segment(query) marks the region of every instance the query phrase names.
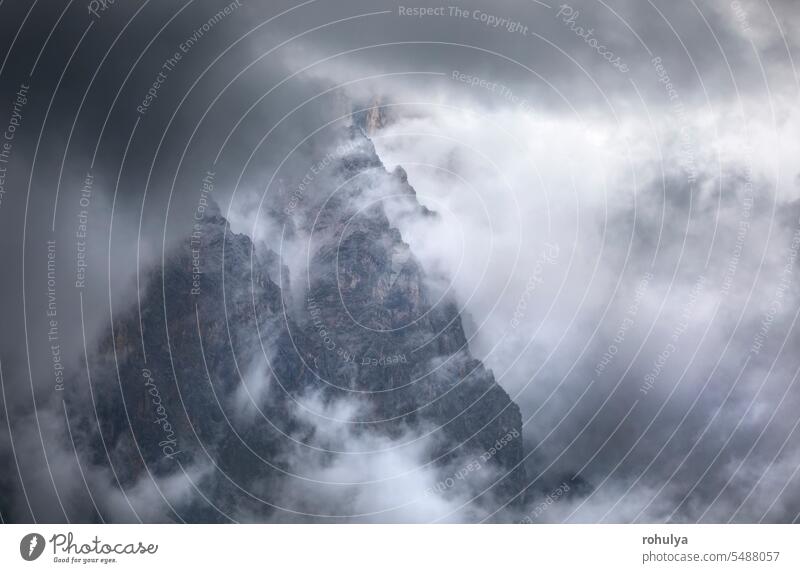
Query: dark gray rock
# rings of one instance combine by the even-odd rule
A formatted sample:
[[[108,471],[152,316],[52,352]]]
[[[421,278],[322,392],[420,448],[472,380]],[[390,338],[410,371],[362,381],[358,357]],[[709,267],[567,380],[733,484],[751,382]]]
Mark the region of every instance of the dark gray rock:
[[[436,495],[470,499],[478,517],[502,507],[525,487],[520,411],[482,363],[470,354],[456,301],[432,289],[419,263],[385,213],[385,201],[405,202],[405,216],[436,217],[419,203],[403,169],[387,172],[361,129],[350,128],[348,152],[335,160],[316,192],[304,197],[291,224],[310,237],[310,277],[291,277],[295,287],[303,290],[301,305],[288,303],[288,272],[274,251],[253,244],[247,236],[232,233],[218,208],[212,206],[184,244],[170,253],[162,266],[149,272],[141,297],[141,321],[137,310],[115,319],[113,333],[92,359],[95,378],[92,395],[75,396],[72,400],[93,400],[97,411],[77,416],[79,439],[89,442],[97,464],[113,464],[124,488],[130,488],[149,471],[156,479],[193,467],[206,468],[193,496],[167,515],[173,520],[220,521],[242,514],[264,521],[294,519],[268,503],[283,504],[274,494],[291,490],[298,451],[325,438],[312,419],[297,415],[298,403],[311,396],[323,404],[353,400],[359,402],[358,419],[350,435],[368,433],[398,440],[412,432],[430,434],[429,460],[443,482],[466,464],[480,459],[480,468]],[[310,451],[323,466],[333,454]],[[331,196],[329,186],[338,182],[342,187]],[[508,507],[509,512],[522,501],[520,496]],[[494,518],[508,518],[501,510]]]

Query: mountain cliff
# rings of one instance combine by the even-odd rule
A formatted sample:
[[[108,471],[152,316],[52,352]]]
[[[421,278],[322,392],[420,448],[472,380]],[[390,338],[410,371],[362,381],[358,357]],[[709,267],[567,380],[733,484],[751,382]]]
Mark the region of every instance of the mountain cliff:
[[[233,233],[216,204],[209,205],[185,242],[146,275],[138,307],[114,320],[112,333],[93,358],[93,413],[77,420],[98,464],[111,462],[123,492],[155,484],[153,498],[164,510],[159,519],[195,521],[253,520],[260,521],[399,521],[436,519],[479,520],[502,507],[525,487],[520,411],[482,363],[471,355],[456,300],[434,286],[387,213],[424,218],[437,215],[420,205],[403,169],[387,172],[362,128],[348,127],[324,174],[286,210],[282,223],[305,241],[308,273],[291,277],[274,245],[255,244],[247,235]],[[396,509],[386,492],[402,497],[398,504],[423,508],[412,513]],[[180,496],[168,487],[176,476],[189,480]],[[514,503],[492,517],[500,520]],[[278,194],[270,201],[287,201]]]

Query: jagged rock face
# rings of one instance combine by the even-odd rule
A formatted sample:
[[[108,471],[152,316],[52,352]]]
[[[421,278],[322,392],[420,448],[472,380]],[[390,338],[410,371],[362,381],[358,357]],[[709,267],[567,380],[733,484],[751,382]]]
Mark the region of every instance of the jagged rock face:
[[[310,260],[307,284],[293,277],[302,292],[303,305],[289,305],[279,283],[289,275],[276,254],[265,247],[255,247],[247,236],[232,233],[216,207],[210,208],[183,247],[175,250],[159,269],[153,271],[141,296],[141,328],[137,310],[114,321],[114,340],[97,352],[95,372],[118,372],[94,390],[103,438],[82,420],[100,460],[107,454],[129,486],[148,469],[157,476],[195,465],[209,468],[202,481],[204,498],[177,512],[183,520],[213,521],[240,510],[260,520],[287,520],[274,493],[292,488],[292,474],[301,473],[292,458],[326,437],[322,429],[297,409],[310,396],[323,405],[355,401],[359,407],[351,435],[370,434],[399,440],[410,431],[431,437],[426,459],[444,481],[466,461],[481,460],[482,469],[440,496],[464,495],[486,515],[506,504],[525,488],[520,411],[482,363],[471,356],[455,301],[429,285],[423,269],[386,214],[385,202],[403,202],[410,216],[436,216],[419,204],[402,168],[388,174],[361,130],[351,129],[349,151],[332,168],[341,184],[336,193],[307,197],[296,215],[299,230],[308,234]],[[331,453],[311,451],[323,467]]]
[[[390,107],[384,105],[381,97],[375,97],[368,108],[359,111],[355,113],[355,122],[363,131],[368,137],[372,137],[381,129],[387,126],[391,121]]]

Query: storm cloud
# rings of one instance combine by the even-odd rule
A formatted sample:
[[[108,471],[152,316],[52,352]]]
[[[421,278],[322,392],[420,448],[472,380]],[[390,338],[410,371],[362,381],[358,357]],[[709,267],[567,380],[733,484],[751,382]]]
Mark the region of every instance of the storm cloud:
[[[3,4],[0,8],[0,177],[0,317],[0,367],[3,407],[0,411],[0,516],[5,521],[181,521],[183,505],[223,490],[212,461],[199,460],[174,472],[146,471],[132,482],[87,448],[87,437],[100,428],[91,388],[119,383],[112,371],[92,371],[94,357],[113,344],[114,319],[136,312],[143,293],[213,198],[232,229],[280,255],[288,308],[302,307],[310,279],[315,211],[339,182],[326,166],[343,126],[362,125],[387,171],[412,186],[420,205],[436,215],[422,218],[378,178],[364,184],[363,209],[376,200],[424,270],[432,292],[453,293],[471,349],[521,409],[526,486],[501,515],[514,521],[791,522],[799,519],[800,421],[797,254],[800,247],[800,82],[795,65],[800,37],[800,7],[794,1],[673,2],[513,1],[413,5],[358,0],[260,3],[190,0],[182,2]],[[360,517],[368,521],[480,521],[495,518],[477,500],[505,476],[488,472],[464,491],[429,494],[438,482],[470,463],[468,456],[434,472],[423,460],[438,444],[419,439],[429,429],[417,427],[390,437],[352,432],[352,421],[363,413],[357,400],[325,404],[315,395],[290,417],[314,429],[285,465],[294,476],[279,493],[254,488],[253,497],[280,497],[293,510],[270,519],[295,521],[296,515]],[[250,356],[230,414],[241,428],[253,422],[260,405],[281,388],[270,369]],[[248,496],[233,488],[235,498],[227,520],[260,520]],[[316,446],[335,451],[379,451],[371,456],[314,455]],[[73,406],[86,415],[82,427],[71,426]]]

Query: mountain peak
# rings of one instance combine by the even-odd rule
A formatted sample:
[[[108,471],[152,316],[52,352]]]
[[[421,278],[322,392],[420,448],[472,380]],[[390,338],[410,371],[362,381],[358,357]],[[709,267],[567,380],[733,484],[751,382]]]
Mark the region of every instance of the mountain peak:
[[[424,458],[407,459],[408,469],[430,466],[431,478],[445,479],[454,466],[486,455],[485,468],[445,495],[471,495],[483,515],[500,509],[524,488],[520,411],[487,369],[470,352],[456,301],[433,296],[424,270],[385,212],[385,202],[397,196],[415,206],[403,216],[424,216],[430,212],[419,204],[404,169],[385,170],[368,136],[352,131],[326,169],[330,175],[316,179],[319,189],[298,199],[295,210],[308,223],[298,231],[307,234],[312,254],[308,276],[302,278],[307,292],[302,306],[287,304],[275,269],[288,276],[277,255],[267,247],[257,250],[248,236],[232,233],[216,202],[209,196],[197,241],[194,234],[155,273],[149,289],[142,295],[142,320],[135,313],[117,320],[115,347],[119,362],[122,396],[109,386],[101,398],[106,443],[126,475],[137,476],[145,470],[131,457],[138,448],[146,459],[167,471],[173,461],[161,453],[163,438],[149,416],[150,396],[142,391],[141,368],[158,383],[160,408],[169,413],[171,430],[180,440],[181,463],[213,456],[214,466],[242,487],[268,492],[289,490],[297,483],[286,475],[336,463],[345,468],[361,460],[325,451],[352,448],[353,440],[382,440],[404,448],[403,435],[426,444]],[[285,520],[281,512],[242,498],[240,490],[221,478],[215,482],[215,505],[227,507],[247,505],[264,520]],[[320,418],[298,406],[313,400],[323,409],[345,404],[362,418],[345,422]],[[190,513],[197,522],[214,518],[207,505],[198,500]],[[121,411],[140,412],[128,425]],[[95,358],[111,367],[114,358],[104,354]]]

